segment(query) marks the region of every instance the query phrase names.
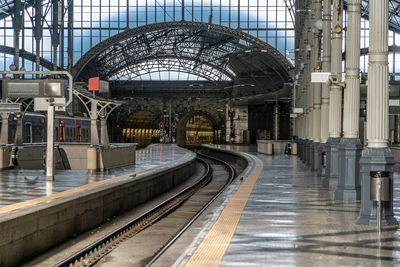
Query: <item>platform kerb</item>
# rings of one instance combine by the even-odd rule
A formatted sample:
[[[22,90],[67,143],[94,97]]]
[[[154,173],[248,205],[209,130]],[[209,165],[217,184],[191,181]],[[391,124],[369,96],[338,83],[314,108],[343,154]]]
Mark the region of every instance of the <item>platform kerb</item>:
[[[316,171],[318,170],[318,166],[321,162],[321,157],[318,155],[320,154],[319,151],[320,142],[314,142],[312,143],[313,149],[313,153],[311,170]]]
[[[377,207],[375,202],[370,200],[370,171],[387,171],[390,175],[390,201],[382,202],[382,225],[397,225],[398,223],[393,214],[393,168],[395,161],[393,156],[389,148],[369,148],[367,147],[364,154],[361,158],[360,162],[361,190],[361,205],[360,214],[357,220],[357,224],[366,225],[376,225]]]
[[[359,163],[361,156],[361,152],[363,147],[358,138],[342,138],[338,146],[339,160],[339,170],[338,185],[334,193],[334,200],[359,200],[361,197],[361,192],[359,176],[360,176],[360,167]]]
[[[338,147],[340,140],[340,138],[335,138],[329,137],[327,142],[325,146],[326,150],[326,170],[325,177],[328,181],[327,180],[326,186],[330,188],[335,189],[338,183],[339,169],[339,158]]]

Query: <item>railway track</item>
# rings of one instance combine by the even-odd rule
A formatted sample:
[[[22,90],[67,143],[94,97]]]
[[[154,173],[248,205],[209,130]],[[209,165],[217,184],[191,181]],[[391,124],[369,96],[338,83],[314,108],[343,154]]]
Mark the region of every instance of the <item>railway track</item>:
[[[170,216],[176,210],[187,200],[193,196],[200,194],[201,196],[201,191],[208,187],[206,194],[209,194],[210,188],[218,187],[218,189],[212,189],[213,196],[208,196],[208,200],[201,204],[201,208],[197,210],[194,215],[187,219],[186,223],[173,233],[169,233],[168,241],[160,244],[152,251],[148,252],[151,257],[147,256],[141,261],[141,265],[145,265],[149,266],[157,260],[182,234],[204,211],[223,191],[233,180],[235,176],[235,169],[228,163],[206,155],[198,154],[198,160],[204,165],[205,173],[193,184],[146,212],[82,249],[55,265],[56,267],[67,266],[93,266],[108,254],[118,247],[119,244],[134,238],[139,233],[149,227],[155,227],[156,223],[166,216]],[[222,165],[225,170],[225,178],[215,176],[215,168],[221,168]],[[204,196],[199,198],[204,200]],[[194,209],[197,207],[191,208],[188,209]]]

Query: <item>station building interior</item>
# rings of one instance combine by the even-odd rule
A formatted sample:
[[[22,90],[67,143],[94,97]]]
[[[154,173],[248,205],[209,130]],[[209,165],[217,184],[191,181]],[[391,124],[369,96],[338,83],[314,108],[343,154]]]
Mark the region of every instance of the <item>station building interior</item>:
[[[400,167],[400,2],[395,0],[9,0],[0,0],[0,70],[1,74],[0,189],[0,246],[0,266],[280,266],[394,266],[399,265]],[[177,220],[174,207],[138,231],[136,221],[126,228],[113,229],[111,224],[124,225],[130,216],[150,220],[152,215],[137,217],[150,206],[175,191],[204,170],[213,172],[213,178],[229,174],[233,179],[210,206],[202,211],[179,238],[165,237],[166,241],[153,241],[159,230],[152,230],[153,225],[163,224],[164,219]],[[197,200],[186,197],[182,208]],[[148,242],[148,246],[139,247],[138,242]],[[194,213],[195,207],[189,206],[187,212]],[[100,242],[104,236],[112,241]],[[214,186],[209,182],[201,187]]]

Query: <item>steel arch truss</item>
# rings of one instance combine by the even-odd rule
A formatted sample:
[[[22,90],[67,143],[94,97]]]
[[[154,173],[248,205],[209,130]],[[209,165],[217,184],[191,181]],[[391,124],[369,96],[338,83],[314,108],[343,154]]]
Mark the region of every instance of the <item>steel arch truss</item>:
[[[276,74],[280,77],[288,77],[288,72],[293,66],[280,52],[266,43],[250,35],[237,30],[222,26],[204,23],[180,21],[152,24],[124,31],[100,43],[87,52],[74,66],[73,73],[75,80],[85,80],[96,75],[107,80],[139,80],[156,72],[161,73],[171,71],[190,74],[196,76],[201,80],[218,81],[235,81],[244,74],[255,73],[263,73]],[[255,55],[250,55],[253,51],[257,52],[257,60],[253,60]]]
[[[32,62],[35,62],[36,58],[36,55],[22,49],[19,52],[21,57]],[[1,45],[0,46],[0,53],[6,53],[4,54],[14,55],[15,51],[16,50],[12,47]],[[40,65],[47,69],[51,70],[53,67],[53,63],[44,58],[41,57],[40,60]],[[58,70],[62,70],[59,66],[58,69]]]

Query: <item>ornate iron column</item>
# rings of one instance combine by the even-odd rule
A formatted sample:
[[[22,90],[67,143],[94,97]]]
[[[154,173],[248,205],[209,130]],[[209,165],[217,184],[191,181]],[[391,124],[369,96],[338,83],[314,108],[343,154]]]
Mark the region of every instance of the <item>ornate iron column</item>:
[[[74,2],[73,0],[69,0],[68,7],[68,46],[67,50],[68,58],[68,68],[67,68],[70,73],[72,72],[72,68],[74,63],[73,60],[73,22]]]
[[[322,181],[324,185],[328,184],[325,173],[325,166],[322,165],[322,158],[326,151],[326,144],[328,139],[329,119],[329,87],[326,83],[322,84],[321,117],[321,144],[319,148],[319,155],[321,155],[321,160],[318,166],[318,175],[322,175]],[[332,0],[323,0],[323,43],[322,68],[323,72],[330,72],[331,68],[331,16]]]
[[[349,0],[347,5],[348,15],[348,20],[346,46],[346,86],[344,89],[344,107],[343,111],[345,115],[343,118],[343,137],[340,141],[339,148],[339,176],[338,185],[334,195],[335,200],[355,200],[360,198],[359,171],[359,161],[361,156],[362,146],[359,137],[359,120],[360,98],[360,82],[359,78],[360,56],[360,40],[361,8],[361,0]]]
[[[60,42],[60,38],[59,27],[58,23],[59,11],[58,9],[59,5],[58,0],[52,0],[52,33],[51,37],[53,49],[53,69],[57,71],[58,61],[57,52],[57,48]]]
[[[360,162],[360,170],[362,188],[361,193],[361,207],[360,214],[357,221],[358,224],[376,225],[376,203],[370,200],[370,171],[387,171],[390,175],[390,201],[383,202],[382,207],[382,225],[389,225],[398,224],[393,215],[393,166],[395,162],[391,152],[388,147],[389,129],[389,118],[388,114],[389,104],[388,63],[388,18],[389,0],[369,0],[370,20],[369,63],[367,101],[367,146],[365,152],[362,156]]]
[[[313,99],[310,82],[311,64],[311,55],[310,51],[312,46],[308,42],[312,40],[311,23],[311,12],[307,11],[305,27],[304,28],[306,38],[304,40],[307,53],[305,57],[304,79],[305,85],[306,94],[305,99],[305,119],[306,125],[305,134],[306,138],[305,145],[305,162],[309,167],[312,161],[311,156],[314,154],[311,152],[312,136],[312,121]],[[312,6],[312,2],[309,0],[306,6],[308,11]]]
[[[311,166],[311,170],[317,170],[320,163],[321,159],[319,151],[319,147],[321,140],[321,83],[312,83],[313,101],[313,142],[312,146],[313,156],[313,160]],[[312,23],[313,41],[313,48],[312,52],[313,56],[312,65],[314,72],[320,71],[321,67],[321,25],[320,25],[322,14],[322,0],[314,0],[312,15],[313,17]]]
[[[333,25],[332,38],[331,61],[331,71],[334,82],[330,87],[329,108],[329,135],[326,147],[326,177],[329,181],[329,186],[335,188],[337,184],[339,163],[338,145],[340,140],[341,128],[342,106],[342,88],[335,82],[341,82],[342,68],[342,41],[343,19],[343,0],[333,0]]]
[[[35,10],[35,19],[34,32],[34,36],[36,43],[35,47],[36,57],[36,71],[40,71],[40,47],[41,41],[43,34],[42,13],[42,1],[40,0],[35,0],[34,6]],[[36,73],[36,78],[39,79],[40,75]]]

